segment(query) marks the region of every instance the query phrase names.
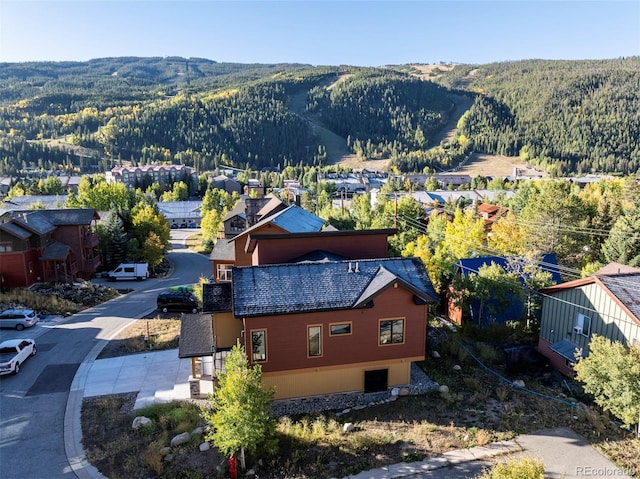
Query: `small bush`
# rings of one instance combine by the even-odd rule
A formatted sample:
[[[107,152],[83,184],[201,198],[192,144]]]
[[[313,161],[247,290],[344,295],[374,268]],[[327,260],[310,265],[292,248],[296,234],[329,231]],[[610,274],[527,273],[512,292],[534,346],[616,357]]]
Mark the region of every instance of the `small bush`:
[[[499,462],[482,474],[478,479],[543,479],[544,475],[544,467],[541,460],[529,458],[523,458],[521,459],[511,459],[505,462]]]

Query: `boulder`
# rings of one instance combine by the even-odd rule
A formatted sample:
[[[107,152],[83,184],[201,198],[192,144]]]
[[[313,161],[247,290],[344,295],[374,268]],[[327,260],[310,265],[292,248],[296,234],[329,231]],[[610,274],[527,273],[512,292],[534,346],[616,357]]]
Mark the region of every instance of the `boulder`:
[[[185,432],[175,436],[172,438],[170,443],[171,447],[175,447],[179,445],[187,443],[189,441],[191,436],[189,432]]]
[[[199,450],[202,452],[208,451],[210,449],[210,445],[208,442],[204,442],[199,445]]]
[[[345,423],[343,426],[343,433],[348,433],[353,431],[354,429],[354,424],[352,423]]]
[[[453,368],[453,370],[457,371],[461,371],[461,369],[462,369],[460,365],[454,365]]]
[[[399,392],[399,396],[404,397],[409,395],[410,393],[409,389],[405,387],[403,388],[401,388]]]
[[[391,391],[391,396],[398,396],[400,393],[400,389],[396,387],[393,387]]]
[[[136,417],[135,417],[132,423],[132,429],[137,430],[146,425],[152,422],[149,418],[142,416],[138,416]]]
[[[432,357],[437,359],[441,357],[439,352],[437,351],[432,351]]]
[[[448,386],[445,385],[441,385],[439,388],[439,392],[443,394],[445,394],[449,392],[449,390]]]
[[[525,386],[525,384],[523,380],[518,379],[518,380],[513,381],[514,386],[522,388],[526,387]]]
[[[201,427],[197,427],[191,432],[191,436],[198,437],[202,436],[203,432],[203,427],[199,426]]]
[[[163,457],[171,453],[171,448],[167,446],[162,448],[161,448],[159,452]]]
[[[245,476],[252,477],[250,476],[255,476],[255,471],[252,467],[250,470],[249,468],[245,474]]]

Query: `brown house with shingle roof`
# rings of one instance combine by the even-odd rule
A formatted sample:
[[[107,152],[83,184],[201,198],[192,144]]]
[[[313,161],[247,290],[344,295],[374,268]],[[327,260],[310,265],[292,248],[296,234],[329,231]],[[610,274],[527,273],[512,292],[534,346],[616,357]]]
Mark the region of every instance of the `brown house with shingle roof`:
[[[87,208],[69,209],[17,211],[4,214],[0,221],[0,276],[3,287],[27,287],[39,281],[52,282],[71,282],[78,278],[88,279],[94,275],[101,263],[97,250],[99,240],[94,228],[99,217],[95,209]]]

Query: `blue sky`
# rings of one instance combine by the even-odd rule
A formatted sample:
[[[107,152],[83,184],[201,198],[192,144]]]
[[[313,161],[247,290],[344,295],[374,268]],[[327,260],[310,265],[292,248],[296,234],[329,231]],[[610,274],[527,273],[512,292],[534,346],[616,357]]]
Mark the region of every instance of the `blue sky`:
[[[299,0],[295,1],[137,0],[80,0],[62,1],[0,0],[0,62],[83,60],[119,56],[169,56],[200,57],[222,62],[257,63],[306,63],[316,65],[340,65],[380,66],[389,64],[454,62],[482,64],[497,61],[537,58],[554,59],[596,59],[640,55],[640,0],[604,1],[451,0],[379,1],[366,0],[336,1]]]

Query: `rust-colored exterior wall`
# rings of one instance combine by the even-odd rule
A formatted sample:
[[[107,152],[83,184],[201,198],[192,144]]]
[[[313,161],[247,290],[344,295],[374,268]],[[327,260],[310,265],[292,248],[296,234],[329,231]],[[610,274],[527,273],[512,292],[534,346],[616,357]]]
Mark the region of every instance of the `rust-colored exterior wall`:
[[[57,227],[53,234],[53,238],[68,245],[73,252],[72,256],[79,275],[88,280],[96,271],[101,262],[98,254],[93,249],[98,246],[98,237],[96,233],[91,232],[89,226],[81,225],[63,225]]]
[[[252,254],[244,252],[247,244],[248,234],[242,235],[234,241],[235,253],[235,266],[252,266]],[[288,233],[287,231],[271,223],[267,223],[258,227],[254,230],[252,230],[250,234],[258,234],[263,235]]]
[[[351,259],[388,258],[388,249],[387,234],[371,234],[363,235],[354,230],[353,235],[339,236],[326,233],[317,236],[301,238],[297,237],[289,238],[279,238],[272,240],[265,238],[260,238],[252,255],[252,265],[277,264],[282,263],[317,250],[322,250]]]
[[[264,373],[312,368],[338,366],[375,361],[393,361],[405,358],[424,358],[427,321],[427,305],[414,305],[412,292],[400,287],[391,287],[374,298],[374,308],[306,313],[253,318],[244,318],[245,346],[251,359],[251,331],[256,330],[267,330],[267,361],[260,362]],[[379,345],[379,319],[405,319],[404,332],[404,343]],[[322,357],[308,357],[307,325],[322,325]],[[329,335],[329,324],[351,322],[351,334],[333,336]]]
[[[10,253],[0,253],[0,280],[3,288],[27,287],[36,282],[38,277],[42,277],[41,265],[38,259],[38,251],[34,250],[21,251]]]
[[[552,367],[567,376],[572,377],[575,375],[574,370],[566,364],[566,359],[551,349],[550,346],[553,344],[541,337],[539,339],[538,350],[541,354],[548,358]]]

